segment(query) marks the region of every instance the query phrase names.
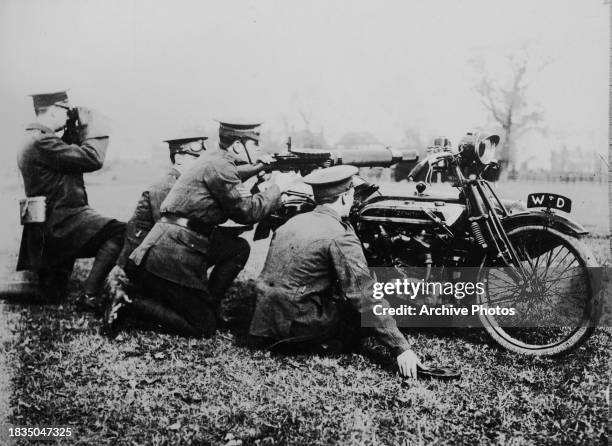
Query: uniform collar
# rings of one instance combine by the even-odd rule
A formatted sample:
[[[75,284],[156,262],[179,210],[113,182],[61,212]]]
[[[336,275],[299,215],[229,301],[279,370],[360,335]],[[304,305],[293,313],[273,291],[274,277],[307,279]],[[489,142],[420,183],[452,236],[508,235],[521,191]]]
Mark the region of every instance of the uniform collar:
[[[46,126],[39,123],[30,123],[26,128],[26,130],[30,130],[35,129],[40,130],[45,133],[47,133],[54,134],[55,132],[50,128]]]
[[[316,208],[312,211],[315,212],[320,213],[326,215],[328,215],[341,222],[342,222],[342,220],[339,214],[334,210],[328,206],[324,204],[320,204],[316,206]]]

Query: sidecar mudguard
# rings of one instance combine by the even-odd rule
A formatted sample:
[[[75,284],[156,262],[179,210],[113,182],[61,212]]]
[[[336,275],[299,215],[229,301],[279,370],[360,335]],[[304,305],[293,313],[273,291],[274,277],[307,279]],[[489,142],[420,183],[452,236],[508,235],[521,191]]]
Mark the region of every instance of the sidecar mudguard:
[[[589,233],[582,225],[569,218],[560,215],[552,212],[542,211],[525,211],[509,215],[501,220],[505,230],[509,230],[519,226],[537,225],[550,227],[570,236],[577,237],[581,237]]]

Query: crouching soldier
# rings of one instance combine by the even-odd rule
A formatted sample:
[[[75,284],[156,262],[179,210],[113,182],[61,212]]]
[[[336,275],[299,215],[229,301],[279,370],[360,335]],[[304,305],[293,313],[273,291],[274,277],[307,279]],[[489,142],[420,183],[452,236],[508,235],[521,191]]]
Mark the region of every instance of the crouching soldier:
[[[113,302],[117,302],[138,300],[137,294],[124,271],[129,257],[142,241],[161,217],[160,210],[162,203],[182,172],[189,168],[206,148],[205,142],[208,138],[204,136],[195,136],[163,141],[168,144],[170,155],[171,167],[159,180],[151,185],[142,193],[131,218],[127,224],[123,246],[118,258],[117,263],[108,276],[105,287],[106,307],[104,315],[105,321],[113,314]],[[142,305],[147,305],[145,301]]]
[[[196,136],[163,141],[168,143],[170,155],[171,166],[161,179],[154,183],[143,192],[130,219],[127,224],[124,244],[116,265],[124,269],[130,255],[141,243],[157,221],[161,218],[160,209],[162,203],[181,174],[190,167],[206,148],[205,142],[208,138],[204,136]]]
[[[371,334],[360,328],[360,313],[371,312],[374,305],[383,302],[372,297],[373,283],[360,242],[350,225],[343,222],[353,203],[352,177],[359,171],[353,166],[337,166],[318,170],[306,176],[303,180],[312,187],[317,206],[313,211],[295,216],[277,230],[271,242],[265,265],[257,283],[259,291],[249,332],[250,343],[259,347],[283,346],[289,350],[348,351],[357,347],[360,337]],[[404,376],[416,378],[420,362],[391,316],[380,317],[372,333],[396,355],[400,371]]]
[[[105,319],[106,333],[114,335],[123,316],[145,319],[164,328],[168,331],[188,336],[211,336],[216,328],[219,303],[226,289],[244,266],[250,251],[248,243],[244,239],[217,232],[218,226],[230,219],[243,224],[253,223],[267,216],[279,206],[281,194],[293,180],[293,176],[278,174],[271,186],[262,193],[251,195],[242,185],[237,163],[259,164],[265,157],[257,151],[259,140],[258,124],[239,124],[222,122],[219,129],[220,150],[206,152],[196,160],[193,166],[181,175],[161,205],[161,218],[129,257],[125,269],[128,277],[142,298],[114,299]],[[215,265],[209,280],[207,276],[207,267]]]
[[[101,215],[89,206],[82,174],[102,169],[109,140],[109,133],[99,125],[96,114],[86,108],[70,109],[66,92],[33,95],[36,120],[26,128],[26,140],[18,155],[18,166],[22,174],[27,198],[44,197],[46,204],[46,217],[44,223],[24,224],[17,270],[32,270],[38,273],[43,293],[49,301],[57,301],[64,297],[74,263],[77,258],[96,257],[84,285],[84,293],[79,296],[77,303],[84,310],[99,310],[101,303],[98,296],[105,278],[115,263],[122,246],[125,224],[114,219]],[[77,125],[67,125],[69,115],[67,110],[71,110],[70,119]],[[56,133],[65,130],[61,137]]]

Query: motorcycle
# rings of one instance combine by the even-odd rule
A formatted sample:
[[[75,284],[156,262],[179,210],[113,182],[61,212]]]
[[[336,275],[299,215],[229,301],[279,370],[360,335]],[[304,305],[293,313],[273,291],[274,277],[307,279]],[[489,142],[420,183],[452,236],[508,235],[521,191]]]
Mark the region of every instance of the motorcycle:
[[[415,178],[421,169],[426,169],[426,180],[438,173],[444,174],[458,194],[447,196],[429,194],[427,182],[417,182],[415,194],[383,194],[378,186],[359,179],[355,189],[355,202],[348,218],[361,242],[370,268],[392,268],[401,277],[424,281],[463,281],[483,283],[484,292],[464,301],[464,305],[475,304],[484,309],[494,309],[500,305],[517,310],[511,315],[490,311],[479,311],[478,316],[479,323],[497,344],[513,352],[537,356],[562,356],[579,347],[590,337],[598,323],[602,308],[600,269],[593,255],[581,240],[588,232],[579,224],[559,213],[571,211],[571,199],[556,194],[538,193],[528,195],[527,209],[510,214],[506,202],[498,197],[491,183],[485,179],[496,167],[494,152],[500,141],[499,136],[485,133],[468,133],[455,151],[447,141],[429,148],[427,158],[415,166],[409,177]],[[316,204],[307,193],[296,193],[288,196],[281,209],[265,223],[275,229],[297,213],[311,211]]]

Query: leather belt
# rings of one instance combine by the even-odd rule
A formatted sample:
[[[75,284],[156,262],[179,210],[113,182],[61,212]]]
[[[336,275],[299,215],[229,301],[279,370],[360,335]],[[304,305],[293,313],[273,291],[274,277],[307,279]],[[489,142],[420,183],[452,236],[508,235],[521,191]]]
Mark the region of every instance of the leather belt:
[[[203,236],[208,237],[210,236],[215,227],[215,225],[205,223],[198,219],[181,217],[174,214],[165,214],[161,217],[160,222],[167,223],[183,227],[191,230]]]

